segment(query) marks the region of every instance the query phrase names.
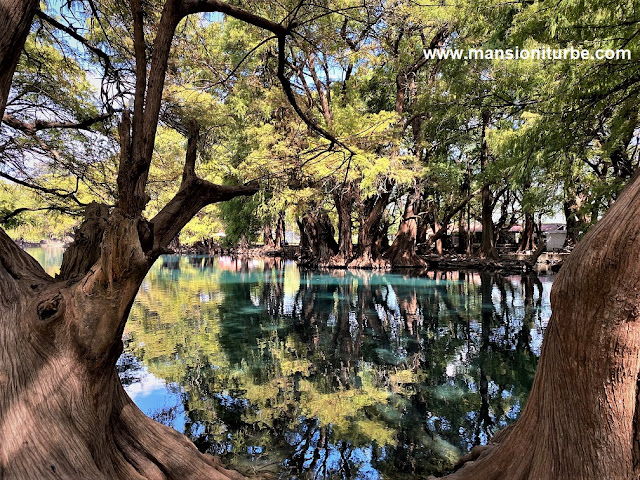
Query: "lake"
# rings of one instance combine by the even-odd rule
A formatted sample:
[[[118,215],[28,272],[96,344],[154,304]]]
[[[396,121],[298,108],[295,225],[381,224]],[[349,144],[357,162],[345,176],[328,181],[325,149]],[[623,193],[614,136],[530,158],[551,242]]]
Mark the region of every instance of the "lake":
[[[518,418],[531,387],[550,308],[549,295],[553,276],[506,276],[494,273],[430,272],[421,275],[339,270],[324,272],[300,270],[294,262],[277,259],[236,259],[228,257],[164,256],[157,261],[142,284],[124,334],[125,351],[118,363],[121,379],[130,396],[147,415],[188,435],[200,450],[221,456],[227,463],[246,473],[271,474],[272,478],[418,479],[443,472],[474,445],[486,443],[493,433]],[[61,251],[27,249],[53,274],[61,261]]]

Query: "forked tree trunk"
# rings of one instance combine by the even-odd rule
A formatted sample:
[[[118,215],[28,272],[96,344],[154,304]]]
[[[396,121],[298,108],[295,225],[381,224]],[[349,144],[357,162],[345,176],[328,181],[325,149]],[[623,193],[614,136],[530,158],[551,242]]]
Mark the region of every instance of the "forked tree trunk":
[[[596,480],[604,479],[625,480],[640,477],[640,321],[640,218],[637,213],[640,208],[640,181],[638,175],[603,218],[575,248],[555,280],[551,293],[552,317],[547,327],[533,388],[521,417],[514,425],[497,434],[489,445],[473,452],[467,459],[477,458],[446,479],[523,480],[569,479]]]
[[[387,235],[383,219],[384,211],[389,202],[393,185],[390,181],[387,181],[382,191],[376,195],[368,198],[361,204],[360,213],[360,226],[358,234],[357,256],[349,263],[349,267],[362,268],[386,268],[390,264],[383,258],[384,238]]]
[[[3,479],[135,479],[168,478],[174,479],[243,478],[239,474],[225,469],[213,458],[199,453],[193,444],[183,435],[148,418],[136,407],[121,385],[115,364],[123,348],[121,339],[123,328],[138,287],[155,258],[144,252],[139,231],[140,219],[128,218],[116,208],[105,227],[98,261],[83,275],[55,280],[47,275],[36,261],[14,244],[4,231],[0,230],[0,403],[0,472]],[[79,269],[64,265],[63,271],[78,273]]]
[[[426,262],[417,255],[416,248],[417,229],[418,225],[415,209],[421,194],[421,189],[417,186],[408,197],[406,202],[402,220],[399,227],[397,234],[387,254],[387,258],[393,267],[426,267]]]
[[[356,188],[352,182],[347,182],[344,187],[333,194],[334,202],[338,215],[338,253],[330,259],[326,266],[344,267],[353,258],[352,227],[352,210],[356,195]]]

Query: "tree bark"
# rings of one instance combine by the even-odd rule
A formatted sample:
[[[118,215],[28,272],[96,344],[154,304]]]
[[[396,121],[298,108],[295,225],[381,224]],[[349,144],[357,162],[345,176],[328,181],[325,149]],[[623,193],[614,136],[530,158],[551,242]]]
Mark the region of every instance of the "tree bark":
[[[338,245],[335,240],[334,235],[334,229],[328,216],[325,212],[315,213],[310,212],[305,214],[298,223],[300,231],[300,260],[302,265],[315,268],[320,264],[327,264],[333,256],[338,253]]]
[[[123,349],[121,337],[130,309],[139,287],[150,267],[184,225],[206,204],[256,192],[257,186],[221,186],[199,179],[195,174],[195,154],[196,130],[190,135],[181,187],[176,195],[151,222],[117,206],[110,214],[104,205],[91,204],[75,241],[64,255],[59,278],[54,280],[45,273],[35,260],[23,251],[0,229],[0,381],[0,472],[7,479],[58,478],[127,479],[160,478],[172,479],[243,478],[239,474],[222,468],[218,461],[200,453],[186,437],[146,417],[128,397],[119,380],[116,362]],[[135,189],[136,184],[123,184]]]
[[[0,339],[0,435],[0,471],[6,479],[88,478],[103,479],[184,478],[243,478],[239,474],[226,470],[214,459],[200,453],[186,437],[148,418],[133,404],[120,383],[115,364],[122,350],[121,334],[138,287],[155,258],[148,256],[143,250],[137,226],[139,219],[128,218],[117,208],[111,215],[105,227],[99,259],[80,280],[54,280],[46,274],[33,258],[17,247],[4,231],[0,230]]]
[[[495,248],[495,240],[493,218],[494,201],[489,183],[487,181],[482,188],[482,195],[481,199],[482,209],[481,215],[482,233],[481,243],[479,251],[479,255],[483,258],[494,259],[499,257]],[[482,112],[482,122],[481,145],[480,155],[481,171],[486,171],[489,161],[488,146],[486,138],[486,131],[488,127],[490,118],[489,112],[486,110]]]
[[[263,243],[265,248],[273,250],[275,247],[276,249],[276,244],[273,238],[272,230],[271,228],[271,224],[268,222],[264,225],[263,230]]]
[[[524,219],[524,226],[521,238],[519,242],[518,249],[518,253],[520,253],[533,250],[535,245],[534,244],[534,234],[535,226],[534,221],[533,214],[526,212]]]
[[[388,252],[387,257],[393,267],[425,267],[427,263],[416,254],[417,220],[415,209],[421,194],[421,188],[416,186],[413,191],[408,197],[406,202],[402,220],[399,227],[398,232]]]
[[[347,182],[343,188],[334,192],[333,197],[338,215],[338,250],[337,254],[333,256],[325,266],[340,267],[346,266],[351,260],[353,256],[352,229],[352,210],[356,195],[356,186],[351,182]]]
[[[275,234],[275,246],[278,250],[284,246],[286,229],[285,231],[285,224],[284,220],[285,214],[284,212],[280,212],[278,217]]]
[[[573,192],[567,192],[565,188],[565,199],[563,203],[563,208],[566,224],[566,236],[563,248],[573,248],[577,243],[579,239],[581,231],[583,230],[587,222],[583,215],[580,214],[580,209],[582,202],[582,200],[579,195]]]
[[[389,266],[388,262],[382,257],[384,241],[382,237],[386,237],[386,230],[383,224],[383,217],[384,211],[389,202],[393,186],[391,182],[387,180],[378,195],[370,197],[361,203],[360,214],[360,226],[358,234],[357,256],[349,264],[350,267],[366,268],[385,268]]]
[[[0,119],[3,118],[14,73],[33,20],[34,15],[40,2],[33,0],[0,0],[0,16],[3,20],[2,30],[0,34]]]
[[[575,248],[555,280],[551,293],[552,317],[547,328],[533,388],[521,417],[514,425],[497,434],[489,445],[472,452],[465,467],[445,478],[452,480],[469,479],[504,480],[576,478],[588,480],[637,478],[640,474],[640,381],[640,325],[638,321],[640,296],[640,220],[636,213],[640,207],[640,180],[636,174],[632,184],[626,189],[604,217]]]
[[[459,254],[463,254],[470,255],[469,233],[466,229],[466,225],[465,212],[461,211],[459,216],[458,227],[458,236],[459,238],[458,245],[455,251]]]

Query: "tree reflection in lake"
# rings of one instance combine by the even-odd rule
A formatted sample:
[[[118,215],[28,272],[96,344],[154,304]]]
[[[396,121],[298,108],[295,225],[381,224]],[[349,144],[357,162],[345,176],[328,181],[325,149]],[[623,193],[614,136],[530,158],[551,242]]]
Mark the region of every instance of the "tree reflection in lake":
[[[419,478],[450,468],[457,458],[517,418],[531,387],[543,331],[549,316],[550,278],[516,277],[487,273],[427,272],[420,276],[362,271],[311,272],[298,270],[294,263],[275,259],[254,260],[225,258],[164,258],[148,275],[135,302],[126,331],[127,346],[120,364],[135,400],[150,415],[185,432],[201,450],[217,454],[246,472],[271,472],[283,478]],[[135,390],[136,381],[154,386]]]

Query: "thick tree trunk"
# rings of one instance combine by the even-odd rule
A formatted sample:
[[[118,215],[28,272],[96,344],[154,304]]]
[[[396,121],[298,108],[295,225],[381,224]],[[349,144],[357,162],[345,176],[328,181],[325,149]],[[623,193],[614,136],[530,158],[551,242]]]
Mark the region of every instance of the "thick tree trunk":
[[[277,246],[274,240],[270,223],[266,223],[263,228],[263,244],[265,248],[269,249],[273,249]]]
[[[482,235],[479,255],[483,258],[494,259],[499,257],[495,248],[495,238],[493,218],[494,200],[488,183],[483,186],[481,199],[482,209],[481,213]],[[486,131],[488,127],[490,118],[489,111],[482,111],[482,126],[481,141],[480,158],[481,168],[483,172],[488,168],[489,158],[488,146],[486,138]]]
[[[552,316],[547,328],[533,388],[521,417],[515,424],[496,435],[490,444],[472,453],[467,464],[447,479],[519,480],[576,479],[590,480],[639,478],[640,474],[640,381],[640,323],[638,319],[640,298],[640,219],[637,214],[640,204],[640,181],[636,175],[633,184],[626,189],[604,217],[575,248],[555,280],[551,294]]]
[[[356,195],[356,188],[352,182],[348,182],[344,187],[333,194],[334,203],[338,214],[338,252],[323,266],[342,267],[347,265],[353,256],[352,229],[352,210]]]
[[[533,250],[535,246],[534,241],[534,233],[535,227],[533,215],[529,213],[525,213],[524,222],[524,226],[521,238],[519,242],[518,249],[517,251],[520,253]]]
[[[499,257],[495,248],[495,239],[493,217],[493,198],[489,185],[483,187],[482,192],[482,208],[481,219],[482,231],[480,247],[478,253],[483,258],[495,259]]]
[[[470,251],[469,234],[466,228],[466,221],[464,211],[461,210],[458,223],[458,235],[459,241],[456,250],[457,254],[463,254],[470,255]]]
[[[121,334],[138,287],[155,258],[144,252],[138,226],[142,220],[126,217],[116,208],[106,224],[98,261],[77,280],[54,280],[27,254],[18,248],[4,232],[0,231],[0,355],[0,471],[5,479],[90,478],[94,479],[205,478],[242,478],[238,474],[224,469],[213,458],[201,454],[185,436],[146,417],[127,396],[119,380],[115,364],[122,350]],[[63,271],[80,273],[74,256],[66,256]]]
[[[426,267],[426,262],[417,255],[416,250],[417,224],[417,218],[415,208],[421,194],[421,189],[417,186],[408,197],[405,206],[403,217],[399,227],[398,232],[387,254],[387,258],[393,267]]]
[[[280,212],[278,217],[275,234],[275,246],[278,250],[284,246],[285,238],[285,231],[284,212]]]
[[[577,194],[567,192],[565,195],[565,200],[563,203],[563,207],[566,223],[566,236],[563,248],[572,248],[577,244],[582,230],[587,222],[585,218],[579,214],[582,200]]]
[[[13,76],[26,39],[28,35],[34,16],[39,4],[37,0],[0,0],[0,18],[2,18],[2,29],[0,33],[0,121],[3,117]]]
[[[361,203],[360,214],[360,228],[358,234],[357,257],[349,263],[349,267],[366,268],[386,268],[390,265],[382,256],[384,252],[384,238],[387,233],[383,219],[384,211],[389,202],[390,195],[393,187],[391,182],[387,182],[382,190],[378,195],[368,198]]]
[[[338,253],[338,245],[335,240],[334,235],[334,229],[328,216],[324,211],[319,213],[306,213],[298,223],[300,231],[300,261],[302,265],[310,267],[316,267],[320,264],[325,264],[329,262],[331,258]]]

